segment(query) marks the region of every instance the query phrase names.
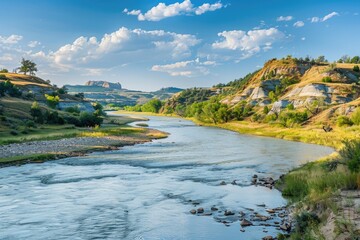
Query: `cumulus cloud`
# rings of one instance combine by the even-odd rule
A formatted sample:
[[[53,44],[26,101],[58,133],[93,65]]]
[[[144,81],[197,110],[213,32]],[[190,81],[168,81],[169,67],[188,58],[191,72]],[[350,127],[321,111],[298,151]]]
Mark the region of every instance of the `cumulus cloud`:
[[[213,61],[202,61],[198,58],[194,60],[184,61],[182,61],[170,64],[162,65],[155,65],[150,69],[153,71],[159,72],[163,72],[168,74],[171,76],[194,77],[206,75],[210,73],[209,68],[210,66],[214,66],[217,64]]]
[[[218,36],[223,38],[221,40],[216,42],[212,44],[212,49],[221,49],[234,50],[241,51],[243,55],[243,59],[249,57],[258,52],[262,49],[266,51],[272,48],[272,44],[280,40],[285,36],[282,32],[275,28],[271,28],[267,29],[263,29],[253,30],[246,32],[241,30],[225,31],[218,33]]]
[[[175,16],[193,14],[197,15],[201,15],[205,13],[210,11],[214,11],[225,7],[221,2],[217,2],[213,4],[205,3],[199,6],[194,6],[190,0],[185,0],[182,2],[178,2],[168,5],[164,3],[160,3],[156,6],[152,7],[151,9],[144,13],[139,10],[129,10],[125,8],[123,12],[129,15],[133,15],[137,16],[139,21],[159,21],[165,18],[173,17]]]
[[[299,27],[297,28],[302,27],[306,24],[302,21],[298,21],[293,24],[294,27]]]
[[[46,60],[54,66],[65,70],[73,68],[75,66],[87,66],[102,58],[109,64],[113,64],[113,61],[119,62],[133,58],[137,58],[141,55],[142,59],[147,58],[162,58],[179,59],[191,56],[191,48],[200,43],[199,39],[192,35],[186,34],[179,34],[160,30],[148,31],[140,29],[130,29],[123,27],[116,31],[105,35],[99,40],[95,37],[86,37],[82,36],[78,38],[73,42],[65,45],[55,51],[51,51],[46,54],[42,51],[32,54],[33,57]]]
[[[18,35],[14,35],[14,34],[7,37],[1,36],[0,37],[0,43],[3,44],[16,44],[23,39],[23,36]]]
[[[293,18],[293,16],[281,16],[277,18],[277,21],[291,21]]]
[[[42,43],[38,42],[39,41],[31,41],[28,43],[28,47],[33,48],[34,48]]]
[[[312,23],[323,22],[324,22],[336,16],[339,16],[340,14],[336,12],[332,12],[332,13],[326,15],[322,18],[316,17],[312,17],[311,20]]]

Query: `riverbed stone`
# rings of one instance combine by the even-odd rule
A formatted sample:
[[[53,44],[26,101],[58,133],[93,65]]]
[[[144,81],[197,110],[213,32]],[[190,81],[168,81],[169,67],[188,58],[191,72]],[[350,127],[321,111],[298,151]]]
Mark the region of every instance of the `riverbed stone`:
[[[245,219],[243,219],[240,224],[242,227],[245,227],[253,225],[253,223]]]

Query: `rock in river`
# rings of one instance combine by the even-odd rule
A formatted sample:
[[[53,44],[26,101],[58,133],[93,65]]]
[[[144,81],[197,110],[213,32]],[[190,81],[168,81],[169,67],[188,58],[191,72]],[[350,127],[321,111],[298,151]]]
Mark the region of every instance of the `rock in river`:
[[[242,227],[250,226],[253,225],[252,222],[249,221],[245,219],[243,219],[240,224]]]

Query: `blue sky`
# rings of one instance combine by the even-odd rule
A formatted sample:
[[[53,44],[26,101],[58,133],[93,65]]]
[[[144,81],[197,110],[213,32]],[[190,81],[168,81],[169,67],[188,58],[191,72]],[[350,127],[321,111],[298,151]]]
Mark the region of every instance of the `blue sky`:
[[[64,84],[81,84],[89,80],[103,80],[122,83],[126,89],[151,90],[172,86],[185,88],[194,86],[205,87],[221,82],[229,82],[261,67],[266,60],[276,57],[280,58],[289,54],[298,57],[325,55],[331,62],[345,55],[360,55],[359,41],[360,7],[358,0],[308,0],[296,1],[274,0],[169,0],[163,1],[141,0],[2,0],[2,11],[0,23],[0,68],[7,68],[11,70],[18,66],[22,57],[32,60],[38,64],[38,76],[47,79],[60,86]]]

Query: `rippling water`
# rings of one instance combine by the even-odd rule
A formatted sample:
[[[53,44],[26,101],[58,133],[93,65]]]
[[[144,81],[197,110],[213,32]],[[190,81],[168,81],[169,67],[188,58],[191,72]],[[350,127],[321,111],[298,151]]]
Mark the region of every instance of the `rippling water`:
[[[246,232],[240,232],[239,215],[224,218],[223,213],[225,209],[236,212],[243,211],[248,219],[252,213],[249,207],[266,216],[265,208],[256,206],[263,203],[270,208],[284,206],[286,202],[278,191],[250,185],[252,174],[276,177],[302,163],[330,154],[334,150],[326,147],[267,138],[242,135],[226,130],[196,126],[191,122],[174,118],[150,117],[149,126],[171,133],[168,138],[140,145],[125,147],[120,150],[92,154],[88,156],[64,159],[40,164],[31,164],[0,169],[0,239],[155,239],[259,239],[267,235],[276,235],[278,231],[275,227],[266,227],[267,234],[263,232],[264,227],[259,225],[245,228]],[[203,207],[207,210],[214,205],[222,212],[217,212],[210,216],[195,216],[188,213],[192,208]],[[229,183],[236,179],[238,185],[218,185],[223,180]],[[218,221],[225,220],[231,222],[228,227]],[[197,206],[192,205],[195,201],[201,203]]]

